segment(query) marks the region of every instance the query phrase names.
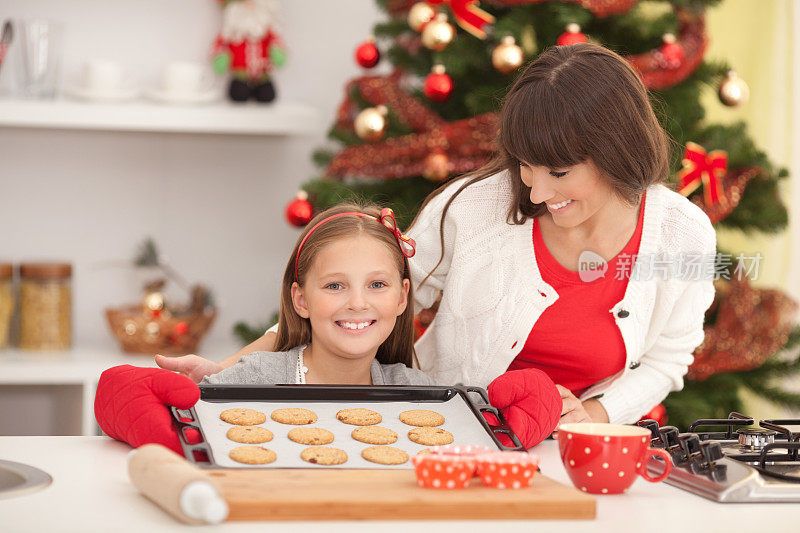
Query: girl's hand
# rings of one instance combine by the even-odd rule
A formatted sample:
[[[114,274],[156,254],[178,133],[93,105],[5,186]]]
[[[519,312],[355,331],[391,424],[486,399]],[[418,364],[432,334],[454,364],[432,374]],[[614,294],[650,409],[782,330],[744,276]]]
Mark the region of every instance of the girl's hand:
[[[159,354],[155,354],[155,361],[158,366],[164,369],[178,372],[188,377],[196,383],[199,383],[205,376],[215,374],[223,370],[225,368],[218,363],[193,354],[177,357],[168,358]]]
[[[137,447],[150,443],[162,444],[176,453],[183,455],[178,431],[174,426],[170,406],[185,410],[191,408],[198,400],[200,396],[199,387],[187,377],[160,369],[150,368],[140,368],[129,365],[121,365],[105,370],[100,376],[95,396],[94,409],[96,419],[101,429],[109,436]],[[187,429],[184,435],[190,443],[200,442],[199,435],[195,430]]]

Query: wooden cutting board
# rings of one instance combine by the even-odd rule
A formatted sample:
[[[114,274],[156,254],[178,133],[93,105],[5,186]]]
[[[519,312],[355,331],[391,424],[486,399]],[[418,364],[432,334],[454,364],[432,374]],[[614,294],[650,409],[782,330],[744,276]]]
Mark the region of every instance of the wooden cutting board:
[[[531,488],[512,490],[501,490],[482,486],[477,478],[467,489],[453,490],[426,489],[418,487],[413,470],[282,469],[246,470],[240,469],[222,469],[205,471],[219,482],[230,509],[228,520],[363,520],[465,519],[595,519],[595,499],[571,487],[565,486],[537,473]]]

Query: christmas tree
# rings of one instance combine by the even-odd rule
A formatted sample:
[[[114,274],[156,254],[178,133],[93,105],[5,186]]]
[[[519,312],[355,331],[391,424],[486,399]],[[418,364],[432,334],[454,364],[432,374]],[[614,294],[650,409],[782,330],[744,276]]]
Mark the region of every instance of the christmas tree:
[[[665,0],[644,6],[637,0],[489,0],[481,2],[458,0],[377,0],[389,19],[374,26],[375,41],[368,39],[356,49],[356,60],[366,69],[388,59],[394,70],[387,76],[368,75],[349,81],[329,135],[338,148],[318,150],[313,156],[322,174],[304,185],[300,196],[287,207],[287,219],[300,226],[309,220],[313,212],[357,196],[393,206],[401,227],[407,227],[427,194],[448,179],[480,167],[492,157],[499,104],[520,68],[547,47],[591,40],[623,55],[638,71],[667,132],[675,142],[672,163],[674,187],[703,209],[717,227],[735,228],[749,232],[778,233],[787,226],[787,213],[778,195],[777,185],[788,173],[775,167],[747,135],[745,123],[722,125],[707,123],[700,97],[704,86],[715,87],[723,104],[734,107],[747,101],[748,87],[726,63],[705,58],[708,42],[704,11],[721,0]],[[683,390],[671,394],[664,403],[670,422],[684,429],[694,418],[727,417],[729,411],[744,409],[738,393],[744,387],[769,400],[796,408],[800,403],[800,394],[789,393],[773,383],[776,378],[800,372],[800,357],[786,357],[787,349],[800,342],[800,330],[792,330],[797,305],[780,291],[756,289],[749,284],[746,264],[720,249],[717,298],[707,314],[706,339],[697,350]]]

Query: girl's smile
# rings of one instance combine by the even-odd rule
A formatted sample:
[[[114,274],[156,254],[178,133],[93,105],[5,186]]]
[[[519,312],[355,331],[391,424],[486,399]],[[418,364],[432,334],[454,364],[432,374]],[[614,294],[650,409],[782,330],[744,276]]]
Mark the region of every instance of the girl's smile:
[[[377,320],[369,320],[365,321],[335,321],[335,324],[343,329],[348,330],[353,333],[359,333],[375,324]]]

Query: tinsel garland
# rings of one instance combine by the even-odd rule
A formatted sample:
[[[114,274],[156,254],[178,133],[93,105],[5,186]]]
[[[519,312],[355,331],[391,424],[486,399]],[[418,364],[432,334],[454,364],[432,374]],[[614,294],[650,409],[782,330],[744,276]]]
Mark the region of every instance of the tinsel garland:
[[[387,105],[398,119],[417,133],[394,137],[381,142],[367,143],[350,146],[339,152],[331,161],[327,170],[327,175],[334,178],[357,177],[368,177],[382,179],[396,179],[423,175],[426,157],[436,152],[444,153],[448,159],[448,174],[468,172],[488,162],[495,151],[494,140],[497,134],[498,118],[497,113],[489,113],[448,123],[427,107],[406,93],[401,87],[401,74],[397,72],[388,77],[365,76],[352,81],[348,85],[345,101],[340,105],[337,115],[337,128],[353,130],[353,114],[357,108],[352,96],[354,86],[363,98],[373,105]]]
[[[746,167],[748,168],[733,169],[728,171],[722,181],[723,195],[722,201],[708,206],[703,194],[695,194],[690,199],[704,211],[709,218],[712,224],[716,224],[726,218],[738,205],[743,195],[744,190],[749,181],[759,176],[762,172],[759,167]]]
[[[401,122],[416,132],[431,131],[446,124],[446,121],[401,88],[402,74],[401,70],[395,70],[389,77],[373,76],[364,76],[352,80],[345,86],[345,98],[337,110],[336,123],[337,127],[354,131],[353,123],[360,109],[357,102],[351,96],[354,89],[368,102],[373,105],[384,105],[391,109]]]
[[[702,381],[715,374],[756,369],[787,343],[798,309],[797,303],[780,291],[753,288],[744,274],[738,274],[717,288],[717,317],[714,324],[706,327],[704,341],[695,351],[695,359],[686,377],[694,381]]]
[[[645,86],[649,89],[667,89],[680,83],[690,76],[702,63],[708,40],[705,30],[705,19],[703,14],[680,8],[675,10],[681,25],[676,40],[684,48],[685,58],[677,68],[671,68],[665,67],[660,51],[656,49],[642,54],[624,56],[639,73]]]

